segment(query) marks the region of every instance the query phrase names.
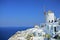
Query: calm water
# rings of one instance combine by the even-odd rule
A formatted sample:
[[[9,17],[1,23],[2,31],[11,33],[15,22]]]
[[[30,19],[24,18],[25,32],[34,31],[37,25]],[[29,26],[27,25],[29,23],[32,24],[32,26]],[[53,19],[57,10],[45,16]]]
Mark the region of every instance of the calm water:
[[[15,33],[20,30],[21,32],[21,30],[25,30],[29,28],[33,28],[31,27],[0,27],[0,40],[8,40],[8,38],[9,38]]]

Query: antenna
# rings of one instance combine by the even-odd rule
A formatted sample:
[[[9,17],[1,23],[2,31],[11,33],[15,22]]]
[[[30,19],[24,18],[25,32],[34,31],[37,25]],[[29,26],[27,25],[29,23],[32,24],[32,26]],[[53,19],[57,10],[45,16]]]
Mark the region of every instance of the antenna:
[[[45,21],[46,24],[47,20],[46,9],[45,5],[44,7],[44,11]]]
[[[44,15],[46,15],[46,9],[44,5]]]

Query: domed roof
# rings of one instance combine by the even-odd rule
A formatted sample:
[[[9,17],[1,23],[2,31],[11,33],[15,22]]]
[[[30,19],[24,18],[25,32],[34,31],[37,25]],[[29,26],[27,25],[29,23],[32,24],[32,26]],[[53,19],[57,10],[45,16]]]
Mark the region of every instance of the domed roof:
[[[53,13],[50,9],[48,12],[49,13]]]

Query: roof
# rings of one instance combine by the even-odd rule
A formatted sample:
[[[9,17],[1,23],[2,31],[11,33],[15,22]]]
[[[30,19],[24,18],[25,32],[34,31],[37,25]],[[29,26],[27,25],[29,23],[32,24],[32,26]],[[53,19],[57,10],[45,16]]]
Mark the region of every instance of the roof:
[[[49,13],[53,13],[50,9],[48,12]]]

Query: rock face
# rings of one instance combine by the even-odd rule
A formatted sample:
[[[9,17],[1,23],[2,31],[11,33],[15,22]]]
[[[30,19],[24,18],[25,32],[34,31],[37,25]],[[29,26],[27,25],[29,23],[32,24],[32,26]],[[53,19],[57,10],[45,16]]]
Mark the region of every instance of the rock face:
[[[34,39],[39,40],[37,39],[41,40],[41,38],[44,39],[44,37],[42,37],[46,34],[45,33],[42,29],[36,28],[31,28],[33,29],[28,29],[24,31],[20,31],[16,32],[13,36],[8,39],[9,40],[36,40]],[[36,37],[37,37],[37,38],[36,39]]]

